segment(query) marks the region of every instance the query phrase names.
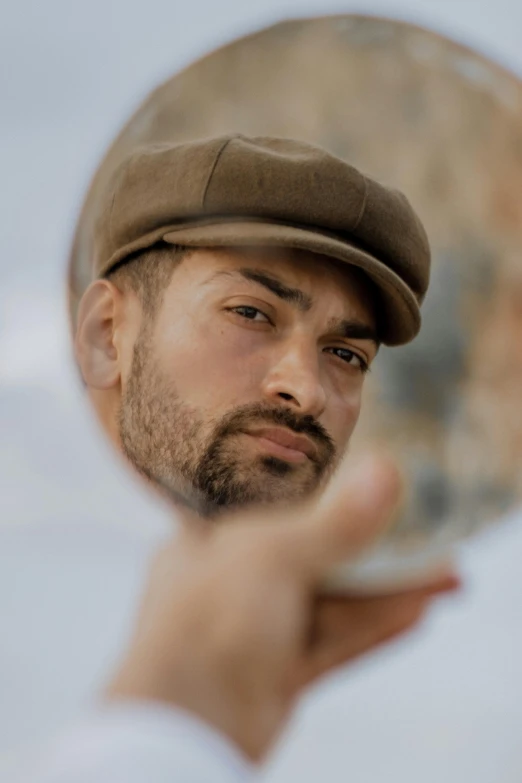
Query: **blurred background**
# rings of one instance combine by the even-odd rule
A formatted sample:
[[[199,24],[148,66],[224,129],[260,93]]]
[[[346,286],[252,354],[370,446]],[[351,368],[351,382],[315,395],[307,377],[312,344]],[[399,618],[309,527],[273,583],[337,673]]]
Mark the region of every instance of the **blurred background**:
[[[0,376],[0,769],[14,770],[38,744],[89,705],[124,645],[150,553],[170,526],[168,510],[136,486],[105,441],[84,401],[71,358],[66,307],[66,267],[76,219],[92,174],[114,136],[151,89],[213,48],[285,18],[330,13],[375,13],[420,24],[468,45],[522,76],[522,5],[516,0],[499,0],[493,5],[474,1],[413,0],[409,2],[323,3],[262,0],[254,6],[228,0],[219,3],[101,0],[74,4],[50,0],[45,6],[23,1],[4,10],[0,34],[1,145]],[[516,514],[509,524],[469,545],[462,556],[467,588],[458,600],[444,601],[419,633],[330,680],[310,695],[265,776],[272,781],[315,781],[320,775],[336,780],[440,781],[519,781],[522,774],[522,634],[521,589],[522,527]]]

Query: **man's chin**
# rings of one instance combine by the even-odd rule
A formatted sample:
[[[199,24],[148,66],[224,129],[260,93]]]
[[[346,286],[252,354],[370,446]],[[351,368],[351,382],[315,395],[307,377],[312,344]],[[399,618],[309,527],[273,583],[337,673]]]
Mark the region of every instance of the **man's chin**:
[[[250,474],[243,482],[239,481],[224,494],[228,496],[223,503],[223,497],[218,499],[218,507],[222,510],[229,509],[253,508],[260,506],[274,505],[297,502],[313,494],[320,487],[316,476],[310,475],[310,471],[300,470],[298,466],[273,457],[264,457],[261,462],[255,475]]]
[[[167,494],[171,502],[178,508],[187,508],[205,518],[215,517],[227,511],[299,501],[314,493],[322,483],[312,463],[292,463],[272,455],[257,455],[255,459],[248,461],[244,459],[240,461],[236,459],[226,460],[216,459],[197,475],[194,482],[174,478],[157,482],[162,492]]]

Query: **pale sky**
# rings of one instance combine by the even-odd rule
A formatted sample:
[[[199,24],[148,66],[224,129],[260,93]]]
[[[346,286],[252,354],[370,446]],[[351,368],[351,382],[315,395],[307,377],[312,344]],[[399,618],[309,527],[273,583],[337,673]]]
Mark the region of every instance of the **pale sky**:
[[[0,502],[3,525],[0,529],[0,616],[3,626],[0,648],[0,754],[14,766],[26,743],[40,742],[63,722],[77,715],[107,674],[123,645],[152,543],[166,528],[165,510],[137,490],[98,432],[83,402],[70,361],[63,296],[64,266],[77,212],[91,174],[107,144],[146,93],[173,72],[220,44],[286,17],[355,11],[380,13],[423,24],[473,46],[522,74],[522,1],[412,0],[356,3],[266,0],[254,4],[236,0],[175,2],[164,0],[91,0],[87,2],[19,0],[4,5],[0,30],[0,156],[2,225],[0,263]],[[487,536],[466,549],[463,562],[468,585],[463,596],[451,603],[444,601],[421,632],[390,650],[332,679],[310,696],[273,763],[268,780],[379,782],[518,783],[522,777],[522,611],[522,527],[515,518],[500,534]]]

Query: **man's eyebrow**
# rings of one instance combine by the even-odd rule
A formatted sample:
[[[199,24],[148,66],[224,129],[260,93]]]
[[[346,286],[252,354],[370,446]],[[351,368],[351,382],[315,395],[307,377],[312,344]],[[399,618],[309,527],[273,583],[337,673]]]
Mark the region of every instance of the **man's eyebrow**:
[[[328,325],[328,332],[334,335],[348,339],[370,340],[376,344],[377,348],[380,344],[380,340],[376,329],[368,324],[362,321],[354,319],[332,319]]]
[[[278,279],[261,270],[246,267],[234,270],[228,270],[216,273],[213,278],[224,275],[240,275],[247,280],[261,285],[273,293],[281,299],[295,305],[300,310],[305,312],[311,309],[313,301],[310,296],[299,289],[287,286]]]
[[[222,270],[214,274],[207,283],[218,277],[225,276],[235,276],[240,275],[250,281],[260,284],[282,299],[296,305],[303,312],[310,310],[313,304],[312,298],[299,289],[288,287],[279,280],[261,270],[246,267],[232,270]],[[379,348],[380,340],[376,329],[363,321],[355,319],[331,319],[328,324],[328,332],[335,336],[351,339],[370,340]]]

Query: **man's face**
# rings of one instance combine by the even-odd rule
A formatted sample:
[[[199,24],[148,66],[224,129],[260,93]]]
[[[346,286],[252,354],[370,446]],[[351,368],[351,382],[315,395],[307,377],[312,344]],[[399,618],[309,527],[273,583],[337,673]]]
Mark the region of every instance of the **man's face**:
[[[320,487],[345,451],[359,415],[365,373],[377,351],[375,317],[370,286],[359,273],[308,252],[277,249],[240,249],[195,249],[176,269],[153,321],[142,318],[130,365],[122,370],[122,395],[119,416],[119,434],[123,450],[139,471],[176,498],[212,517],[223,508],[295,499]]]

